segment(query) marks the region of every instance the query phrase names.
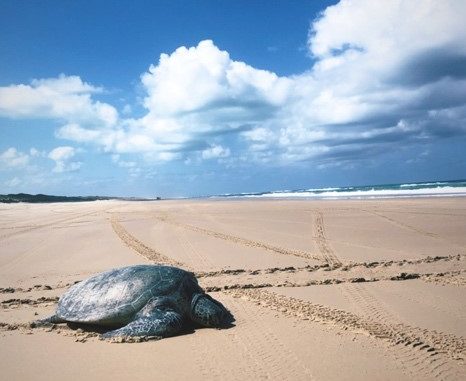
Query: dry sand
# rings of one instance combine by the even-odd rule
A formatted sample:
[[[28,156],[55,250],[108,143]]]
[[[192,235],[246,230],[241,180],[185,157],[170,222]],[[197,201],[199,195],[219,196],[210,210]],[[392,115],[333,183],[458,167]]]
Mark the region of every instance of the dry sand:
[[[0,205],[0,380],[146,380],[203,379],[234,380],[267,379],[275,380],[430,379],[465,379],[466,289],[466,198],[428,198],[420,199],[350,201],[304,201],[282,200],[118,202],[114,201],[64,204],[30,204]],[[115,267],[153,262],[177,265],[196,273],[201,284],[232,311],[236,319],[235,327],[226,330],[199,329],[192,333],[159,341],[117,344],[101,341],[91,333],[65,325],[47,329],[30,329],[27,322],[52,313],[58,298],[68,286],[95,273]]]

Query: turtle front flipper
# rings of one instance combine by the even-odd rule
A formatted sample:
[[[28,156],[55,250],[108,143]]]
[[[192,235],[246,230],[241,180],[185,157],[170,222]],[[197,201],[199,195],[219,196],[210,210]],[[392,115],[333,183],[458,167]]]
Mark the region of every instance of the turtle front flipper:
[[[131,337],[138,336],[153,336],[166,337],[175,335],[180,332],[183,324],[183,320],[180,314],[173,310],[167,308],[159,309],[155,308],[150,314],[137,314],[134,320],[125,326],[121,328],[107,332],[102,335],[103,338],[107,338],[131,336]]]

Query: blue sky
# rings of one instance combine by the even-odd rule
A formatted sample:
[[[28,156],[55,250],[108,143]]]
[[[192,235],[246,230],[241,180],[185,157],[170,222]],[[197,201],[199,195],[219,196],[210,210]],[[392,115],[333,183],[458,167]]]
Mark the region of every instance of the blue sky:
[[[252,1],[55,1],[33,2],[3,1],[0,5],[0,168],[0,193],[22,192],[76,195],[165,196],[192,196],[225,193],[347,185],[466,178],[466,28],[461,16],[466,12],[466,3],[455,1],[294,1]]]

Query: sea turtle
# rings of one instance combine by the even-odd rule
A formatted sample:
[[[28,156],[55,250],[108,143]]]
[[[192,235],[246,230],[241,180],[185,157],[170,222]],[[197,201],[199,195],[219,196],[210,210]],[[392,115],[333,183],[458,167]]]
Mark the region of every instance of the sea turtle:
[[[36,321],[36,325],[71,322],[104,327],[110,330],[102,335],[105,338],[133,336],[155,336],[164,337],[176,335],[190,322],[206,327],[220,327],[228,325],[235,319],[222,304],[206,294],[198,284],[193,273],[175,267],[158,265],[137,265],[110,270],[99,274],[72,286],[59,300],[55,315],[48,318]]]

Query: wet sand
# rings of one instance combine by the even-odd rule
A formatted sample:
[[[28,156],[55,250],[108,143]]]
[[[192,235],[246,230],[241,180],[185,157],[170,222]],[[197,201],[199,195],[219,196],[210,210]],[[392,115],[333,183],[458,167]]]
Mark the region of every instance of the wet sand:
[[[421,199],[329,201],[279,200],[198,200],[143,202],[104,201],[84,203],[0,205],[0,378],[7,380],[83,380],[264,379],[278,380],[431,379],[465,379],[466,291],[466,198],[425,198]],[[176,265],[195,272],[201,285],[229,308],[236,318],[235,326],[226,330],[199,329],[187,334],[158,341],[119,344],[102,341],[92,332],[64,325],[47,328],[30,328],[28,322],[53,313],[58,297],[71,285],[96,273],[116,267],[152,263]]]

